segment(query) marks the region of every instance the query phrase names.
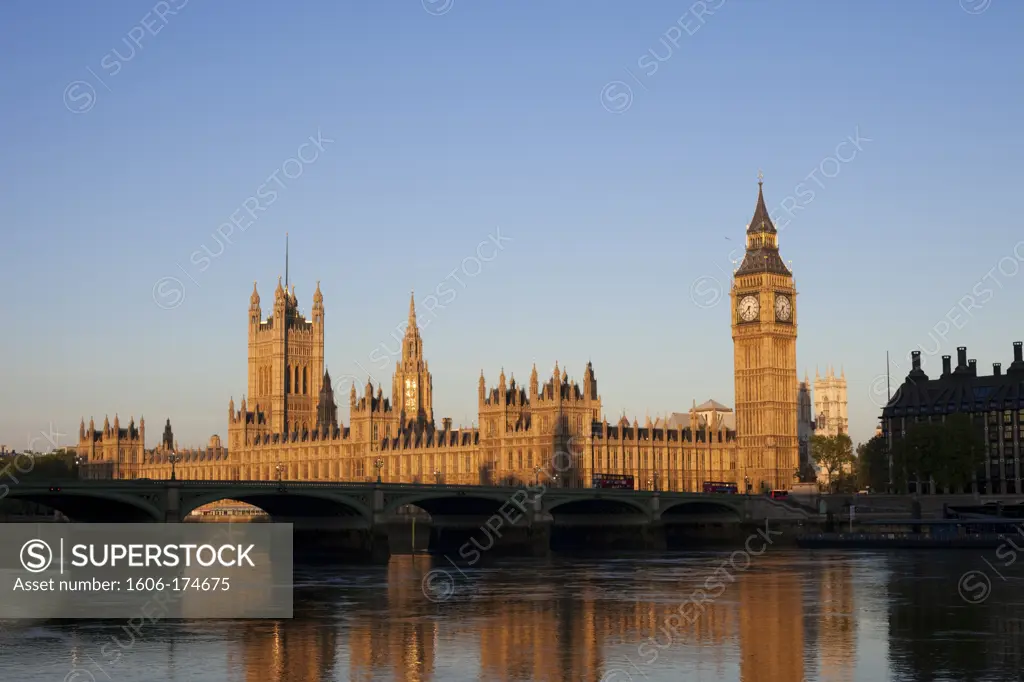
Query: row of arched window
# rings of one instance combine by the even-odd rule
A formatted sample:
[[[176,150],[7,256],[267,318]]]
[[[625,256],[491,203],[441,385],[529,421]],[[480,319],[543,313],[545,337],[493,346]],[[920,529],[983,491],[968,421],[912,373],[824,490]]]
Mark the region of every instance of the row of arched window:
[[[308,366],[297,366],[289,365],[285,380],[285,393],[299,395],[309,395],[309,371]],[[272,367],[266,366],[258,370],[258,389],[259,395],[265,396],[273,393],[273,378]]]

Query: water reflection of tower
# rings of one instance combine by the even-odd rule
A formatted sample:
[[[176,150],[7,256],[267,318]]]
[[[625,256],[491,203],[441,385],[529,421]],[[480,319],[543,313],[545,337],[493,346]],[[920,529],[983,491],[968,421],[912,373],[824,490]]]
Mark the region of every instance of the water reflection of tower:
[[[759,571],[749,571],[739,576],[741,682],[785,682],[804,679],[804,617],[800,575],[787,569],[785,563],[765,557],[757,559]]]
[[[387,599],[379,608],[385,612],[378,617],[361,620],[350,625],[348,648],[351,680],[379,679],[378,673],[384,672],[398,682],[426,682],[435,679],[435,659],[437,644],[437,626],[434,618],[428,618],[424,609],[430,609],[430,602],[424,599],[422,580],[433,566],[423,557],[401,555],[392,557],[387,569]]]
[[[333,624],[326,622],[291,620],[287,621],[271,621],[243,626],[241,661],[229,660],[229,668],[233,669],[237,667],[245,669],[245,682],[319,682],[334,669],[337,642]]]
[[[583,587],[578,594],[561,598],[552,587],[547,594],[539,594],[535,585],[530,600],[514,600],[510,597],[495,600],[492,616],[480,626],[481,673],[484,679],[500,681],[529,679],[538,682],[560,682],[564,680],[595,682],[601,679],[600,637],[597,628],[599,613],[598,592],[596,588]]]
[[[856,636],[857,629],[853,579],[851,566],[841,559],[824,563],[820,575],[819,607],[820,615],[817,631],[817,647],[821,682],[853,682],[857,643]]]

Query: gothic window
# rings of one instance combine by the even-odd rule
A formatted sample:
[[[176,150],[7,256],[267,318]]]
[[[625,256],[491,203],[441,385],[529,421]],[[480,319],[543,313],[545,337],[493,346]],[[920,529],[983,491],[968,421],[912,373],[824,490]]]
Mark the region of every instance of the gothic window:
[[[520,471],[523,470],[524,466],[523,453],[521,449],[518,452],[518,468]]]
[[[506,467],[510,470],[514,469],[513,468],[513,452],[509,451],[507,459],[508,467]]]
[[[378,425],[374,424],[372,428],[373,433],[372,436],[375,442],[378,438]]]
[[[307,376],[307,367],[304,366],[302,370],[302,395],[308,395]]]
[[[294,391],[297,395],[301,389],[300,378],[299,367],[297,365],[294,369],[295,378],[294,379]]]
[[[285,393],[291,393],[291,369],[289,365],[286,369]]]

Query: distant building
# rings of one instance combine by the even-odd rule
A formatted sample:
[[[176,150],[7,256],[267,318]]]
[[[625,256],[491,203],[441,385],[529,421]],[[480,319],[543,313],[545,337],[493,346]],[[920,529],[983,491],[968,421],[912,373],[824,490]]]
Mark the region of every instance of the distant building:
[[[814,384],[814,403],[815,435],[832,437],[842,433],[849,433],[849,427],[847,413],[847,386],[844,372],[841,368],[840,377],[835,376],[833,367],[829,366],[823,379],[816,370],[816,376]]]
[[[79,477],[83,479],[135,479],[140,478],[169,479],[173,470],[177,479],[199,479],[238,480],[238,468],[229,462],[227,448],[222,446],[219,436],[212,435],[207,449],[187,448],[178,450],[168,418],[159,445],[150,451],[145,448],[145,421],[142,417],[137,428],[132,417],[127,428],[120,428],[119,418],[116,414],[113,426],[106,417],[102,429],[96,429],[92,418],[87,428],[83,418],[80,426],[79,443],[75,450],[79,459]]]
[[[978,376],[976,360],[968,360],[966,347],[957,347],[958,365],[952,369],[950,355],[942,356],[942,375],[931,380],[921,367],[920,351],[912,352],[912,369],[882,412],[882,433],[890,461],[890,482],[893,447],[914,422],[943,422],[948,415],[963,414],[968,416],[987,446],[988,456],[976,473],[974,491],[984,494],[1021,494],[1021,430],[1024,425],[1024,355],[1021,341],[1013,342],[1013,361],[1004,375],[1000,363],[993,363],[993,374],[985,376]],[[910,492],[934,492],[926,481],[918,485],[912,482],[908,485]]]

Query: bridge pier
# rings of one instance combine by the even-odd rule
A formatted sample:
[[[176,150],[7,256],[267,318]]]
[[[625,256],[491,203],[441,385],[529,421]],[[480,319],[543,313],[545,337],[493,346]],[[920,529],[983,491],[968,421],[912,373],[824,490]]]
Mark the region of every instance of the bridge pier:
[[[525,522],[508,525],[484,522],[479,524],[453,523],[442,520],[435,520],[431,527],[428,549],[431,553],[444,555],[457,562],[467,562],[474,565],[485,559],[512,556],[544,557],[549,553],[551,523],[543,521],[535,522]]]
[[[385,527],[375,526],[368,528],[329,528],[325,529],[309,528],[295,528],[293,534],[293,553],[296,560],[302,562],[344,564],[387,564],[391,555],[388,533]]]
[[[551,537],[551,548],[556,551],[606,551],[621,550],[625,551],[664,550],[668,547],[665,528],[662,524],[646,521],[642,523],[611,525],[588,525],[578,524],[554,525]]]

